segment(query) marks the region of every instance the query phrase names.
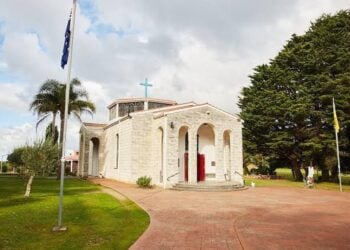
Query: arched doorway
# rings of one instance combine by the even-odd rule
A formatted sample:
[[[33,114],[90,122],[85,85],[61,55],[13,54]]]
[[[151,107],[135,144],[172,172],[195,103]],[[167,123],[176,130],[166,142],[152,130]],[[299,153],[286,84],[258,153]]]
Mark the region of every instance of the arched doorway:
[[[163,183],[164,179],[164,161],[163,163],[164,155],[164,133],[162,128],[160,126],[157,130],[157,147],[156,152],[159,152],[158,156],[156,160],[157,162],[156,166],[158,167],[157,174],[159,177],[159,182],[162,183]]]
[[[94,137],[94,138],[91,139],[89,143],[89,160],[88,175],[91,176],[98,176],[99,170],[99,146],[100,144],[99,139]]]
[[[212,124],[204,123],[198,128],[197,135],[197,181],[201,181],[208,180],[216,178],[216,168],[215,145],[215,135]]]
[[[183,126],[179,129],[178,152],[178,157],[179,177],[179,181],[183,181],[187,182],[188,180],[188,149],[189,145],[188,140],[188,128],[187,126]]]
[[[225,179],[227,180],[231,180],[231,148],[230,139],[231,131],[227,130],[226,130],[223,135],[224,147],[224,167]]]

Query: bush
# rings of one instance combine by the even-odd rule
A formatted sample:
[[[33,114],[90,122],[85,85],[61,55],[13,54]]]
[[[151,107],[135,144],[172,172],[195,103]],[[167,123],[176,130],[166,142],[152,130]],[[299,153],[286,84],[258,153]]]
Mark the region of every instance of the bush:
[[[143,177],[139,177],[136,183],[137,183],[138,186],[144,188],[150,188],[151,186],[151,184],[152,178],[147,176],[141,176]]]
[[[6,165],[3,165],[2,168],[2,172],[4,173],[8,172],[6,171],[8,170]]]

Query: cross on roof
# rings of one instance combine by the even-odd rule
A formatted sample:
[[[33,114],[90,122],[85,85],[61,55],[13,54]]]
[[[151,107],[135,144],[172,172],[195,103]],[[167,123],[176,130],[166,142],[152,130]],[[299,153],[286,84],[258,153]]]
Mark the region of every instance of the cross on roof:
[[[147,93],[148,87],[152,87],[153,85],[149,83],[147,78],[145,78],[145,82],[143,83],[141,83],[139,84],[145,87],[145,98],[148,98],[148,91]]]

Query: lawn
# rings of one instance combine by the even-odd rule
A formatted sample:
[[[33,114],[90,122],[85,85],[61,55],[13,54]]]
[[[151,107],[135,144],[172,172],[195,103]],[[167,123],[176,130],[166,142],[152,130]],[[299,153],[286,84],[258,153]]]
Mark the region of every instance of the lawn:
[[[26,199],[23,196],[25,188],[25,182],[19,177],[0,177],[0,249],[117,249],[128,249],[133,242],[145,231],[149,224],[149,216],[139,207],[128,199],[120,200],[101,192],[100,186],[78,179],[69,179],[65,180],[63,224],[69,228],[67,232],[52,232],[53,225],[57,225],[59,181],[51,179],[35,178],[33,184],[31,197]]]
[[[281,179],[275,179],[269,180],[257,179],[247,176],[245,178],[245,184],[249,186],[250,186],[253,181],[257,187],[264,186],[292,187],[302,188],[306,187],[305,186],[303,182],[297,182],[293,181],[291,170],[286,168],[278,168],[277,170],[276,168],[277,176],[281,177]],[[339,185],[338,183],[328,182],[320,182],[315,184],[315,188],[317,189],[328,190],[339,190]],[[342,175],[343,191],[345,191],[350,192],[350,175]],[[321,174],[321,172],[319,172],[319,177]],[[304,175],[304,171],[302,170],[303,175]],[[316,177],[316,172],[315,174],[315,179]]]

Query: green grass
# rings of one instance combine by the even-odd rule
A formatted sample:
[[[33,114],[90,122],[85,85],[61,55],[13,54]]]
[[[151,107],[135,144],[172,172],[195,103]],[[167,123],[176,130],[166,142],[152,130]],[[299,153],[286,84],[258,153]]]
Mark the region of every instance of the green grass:
[[[257,179],[247,176],[245,178],[245,184],[249,187],[253,181],[257,187],[287,187],[304,188],[304,184],[303,182],[299,182],[293,181],[291,170],[286,168],[278,168],[277,170],[276,168],[277,176],[281,176],[281,179],[276,179],[268,180]],[[315,188],[317,189],[328,190],[339,190],[339,185],[338,183],[328,182],[320,182],[315,184]],[[342,175],[342,185],[343,191],[350,192],[350,175]],[[302,171],[303,175],[305,174],[303,169]],[[319,172],[319,176],[321,176],[321,172]],[[316,176],[316,172],[315,170],[315,174]]]
[[[101,192],[100,187],[89,182],[76,179],[69,179],[65,180],[63,224],[69,228],[67,232],[52,232],[52,228],[57,224],[58,208],[59,180],[34,178],[31,197],[26,199],[23,196],[25,189],[25,182],[17,177],[0,177],[0,249],[117,249],[127,249],[142,234],[149,224],[149,216],[134,203],[129,200],[120,201],[109,195]]]

